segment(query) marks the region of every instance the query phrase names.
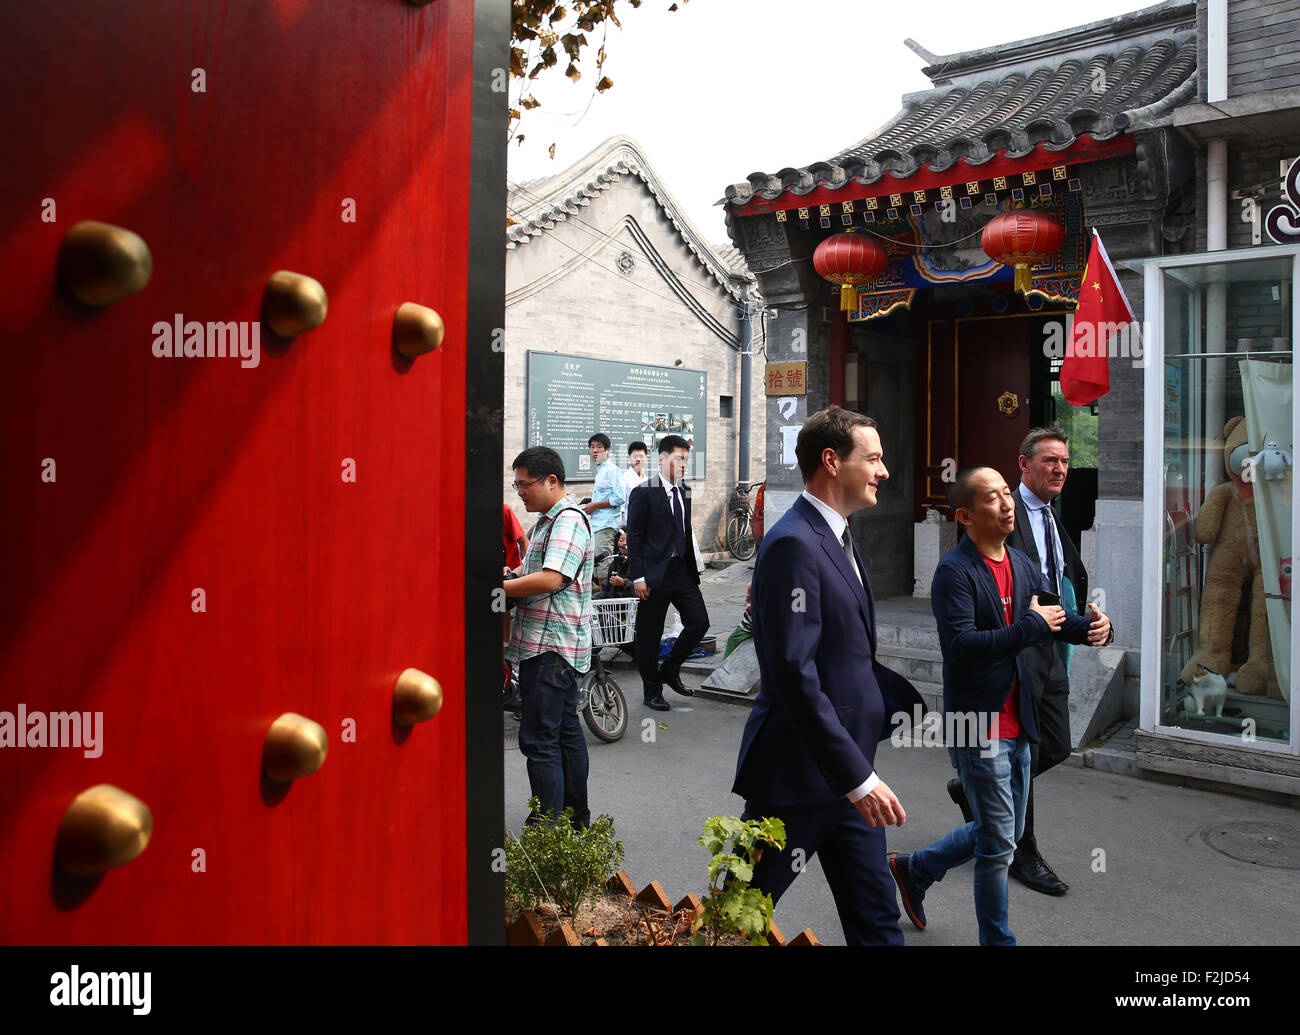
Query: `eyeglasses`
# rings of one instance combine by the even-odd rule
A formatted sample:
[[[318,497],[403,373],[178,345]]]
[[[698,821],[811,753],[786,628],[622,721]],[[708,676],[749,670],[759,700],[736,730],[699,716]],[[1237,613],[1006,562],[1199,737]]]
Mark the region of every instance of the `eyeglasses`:
[[[545,476],[526,482],[513,481],[511,484],[512,488],[518,491],[545,480]]]

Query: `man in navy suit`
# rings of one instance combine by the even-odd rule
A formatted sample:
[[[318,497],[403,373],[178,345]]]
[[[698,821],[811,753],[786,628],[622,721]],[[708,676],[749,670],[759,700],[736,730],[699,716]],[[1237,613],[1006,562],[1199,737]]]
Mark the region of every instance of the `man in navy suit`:
[[[927,889],[949,871],[974,857],[974,901],[981,945],[1016,945],[1007,917],[1007,880],[1016,842],[1022,834],[1030,772],[1030,743],[1038,740],[1025,648],[1054,636],[1072,643],[1105,643],[1110,624],[1103,614],[1096,623],[1038,599],[1051,591],[1038,568],[1025,554],[1004,544],[1015,524],[1015,502],[1003,477],[992,468],[980,467],[960,471],[952,488],[951,503],[968,534],[940,560],[930,591],[944,662],[944,718],[949,750],[974,818],[919,852],[892,857],[889,865],[901,892],[904,909],[917,929],[926,929],[923,899]]]
[[[786,827],[786,848],[763,852],[750,883],[778,901],[809,857],[819,855],[849,945],[902,944],[898,908],[886,861],[884,825],[905,822],[903,805],[874,769],[875,745],[891,733],[891,716],[900,711],[910,714],[921,699],[909,682],[876,662],[874,608],[868,575],[847,526],[850,514],[876,504],[879,485],[889,477],[874,420],[834,406],[812,415],[797,436],[796,453],[806,489],[762,540],[752,583],[753,634],[761,672],[761,688],[743,732],[733,790],[745,798],[744,818],[780,817]]]
[[[643,682],[644,704],[655,710],[670,710],[661,693],[664,682],[684,697],[695,693],[681,682],[680,667],[708,632],[709,618],[701,592],[692,531],[690,491],[683,481],[689,445],[678,435],[668,435],[659,441],[659,473],[633,489],[628,501],[627,539],[629,576],[639,601],[635,637],[635,656]],[[676,606],[685,627],[661,667],[657,658],[668,605]]]

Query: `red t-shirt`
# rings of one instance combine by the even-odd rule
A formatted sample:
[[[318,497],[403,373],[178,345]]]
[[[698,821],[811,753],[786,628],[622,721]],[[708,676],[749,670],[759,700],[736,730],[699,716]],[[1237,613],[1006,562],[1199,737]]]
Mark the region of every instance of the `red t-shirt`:
[[[1014,586],[1009,553],[1004,553],[1003,561],[997,562],[984,555],[984,560],[994,578],[1003,606],[1005,624],[1010,627],[1013,617],[1012,611]],[[1018,680],[1013,678],[1012,686],[998,716],[998,739],[1015,739],[1021,734],[1018,706]]]
[[[505,553],[505,566],[512,570],[520,565],[522,561],[516,541],[524,535],[524,531],[520,522],[509,505],[503,503],[503,517],[504,523],[503,538]]]

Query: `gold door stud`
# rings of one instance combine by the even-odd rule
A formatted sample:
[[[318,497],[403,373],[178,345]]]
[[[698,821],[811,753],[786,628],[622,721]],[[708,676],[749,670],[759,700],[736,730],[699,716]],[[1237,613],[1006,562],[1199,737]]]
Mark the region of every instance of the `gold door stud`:
[[[442,688],[436,679],[418,669],[408,667],[398,676],[393,693],[393,718],[399,725],[410,726],[434,717],[440,709],[443,701]]]
[[[445,329],[441,316],[433,309],[410,302],[405,302],[398,309],[394,318],[393,333],[394,345],[403,356],[412,359],[437,349],[443,340]]]
[[[328,749],[328,737],[323,727],[314,721],[296,713],[289,712],[279,716],[271,726],[264,743],[263,758],[263,772],[271,780],[278,783],[287,783],[312,774],[324,763]]]
[[[96,307],[105,307],[137,293],[149,283],[153,270],[151,253],[144,239],[129,230],[98,221],[82,221],[71,227],[61,242],[58,258],[58,274],[60,283],[75,297],[84,304]]]
[[[318,281],[306,275],[281,269],[271,275],[264,290],[262,316],[267,325],[279,338],[290,339],[323,325],[327,315],[328,301],[324,288]]]
[[[75,798],[63,816],[56,839],[56,856],[59,866],[73,876],[91,876],[128,863],[142,853],[151,838],[153,826],[152,812],[141,800],[112,785],[100,784],[87,789]]]

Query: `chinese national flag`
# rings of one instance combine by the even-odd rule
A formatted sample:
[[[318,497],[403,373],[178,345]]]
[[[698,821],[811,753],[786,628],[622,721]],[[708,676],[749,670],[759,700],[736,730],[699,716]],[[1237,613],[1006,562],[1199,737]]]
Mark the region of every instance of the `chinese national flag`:
[[[1136,320],[1098,233],[1094,228],[1092,242],[1079,293],[1071,337],[1060,371],[1061,394],[1073,406],[1087,405],[1108,392],[1110,387],[1107,353],[1110,334]]]

